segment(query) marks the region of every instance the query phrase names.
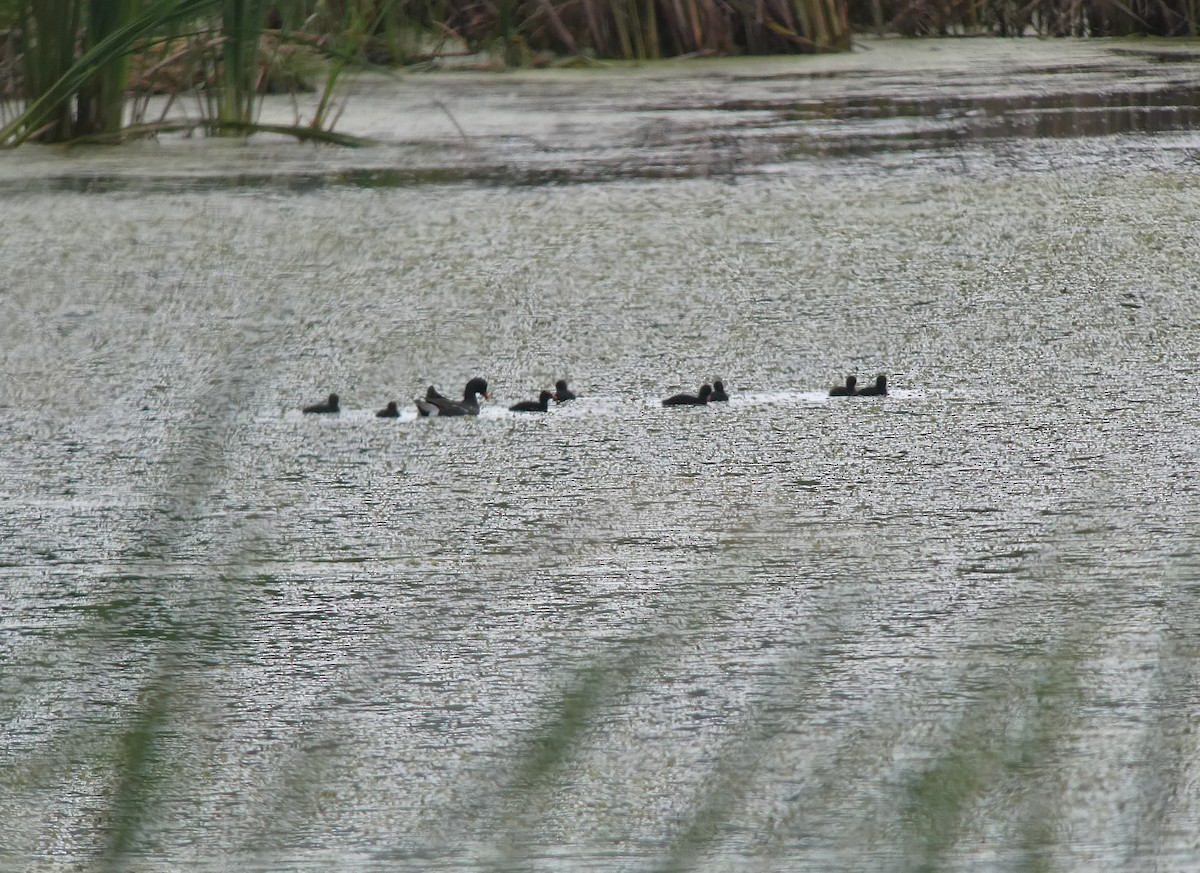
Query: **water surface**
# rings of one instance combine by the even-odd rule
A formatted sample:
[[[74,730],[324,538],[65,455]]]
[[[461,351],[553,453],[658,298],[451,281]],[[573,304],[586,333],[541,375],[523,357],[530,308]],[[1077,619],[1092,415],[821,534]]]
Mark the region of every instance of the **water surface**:
[[[806,108],[774,106],[770,83],[795,83],[810,58],[743,75],[619,73],[644,85],[598,132],[563,121],[560,153],[513,145],[505,128],[551,122],[523,97],[572,85],[512,79],[506,100],[469,78],[455,116],[498,126],[488,157],[462,157],[431,132],[358,154],[274,144],[170,143],[91,153],[19,152],[1,175],[0,368],[0,593],[0,785],[0,865],[8,869],[751,870],[1191,870],[1197,851],[1197,504],[1195,387],[1200,183],[1191,128],[1024,139],[1022,129],[888,146],[850,110],[869,91],[920,126],[894,89],[937,91],[963,65],[914,42],[904,66],[799,79],[839,105],[827,136]],[[1149,60],[1093,50],[1094,67],[1056,68],[1078,43],[994,44],[983,57],[1019,85],[1037,70],[1062,93],[1160,71]],[[411,399],[433,383],[449,394],[478,373],[494,392],[478,419],[416,420]],[[688,148],[659,117],[688,110],[737,131]],[[663,410],[659,398],[722,377],[734,397],[728,405]],[[582,397],[539,416],[505,410],[565,377]],[[887,399],[825,397],[850,372],[865,382],[881,371],[894,388]],[[655,90],[704,92],[718,110],[676,100],[644,115]],[[339,392],[340,416],[301,416],[298,408]],[[842,120],[874,143],[870,150],[836,146]],[[407,409],[398,421],[373,416],[390,399]],[[742,90],[766,113],[748,124]]]

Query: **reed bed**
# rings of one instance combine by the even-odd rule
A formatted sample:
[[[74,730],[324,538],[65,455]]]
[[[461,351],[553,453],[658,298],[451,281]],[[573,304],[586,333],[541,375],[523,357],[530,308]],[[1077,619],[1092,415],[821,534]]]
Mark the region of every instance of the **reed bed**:
[[[255,131],[260,97],[265,91],[299,87],[300,78],[287,68],[287,59],[317,51],[337,60],[345,51],[346,34],[355,34],[349,14],[331,37],[282,30],[278,10],[263,0],[119,0],[92,4],[79,0],[30,0],[29,5],[0,7],[0,145],[15,146],[31,138],[46,142],[119,140],[131,135],[151,134],[179,127],[165,116],[177,99],[188,93],[196,97],[201,122],[188,124],[214,134],[244,135]],[[326,82],[326,94],[317,117],[294,125],[291,131],[300,137],[349,142],[329,131],[336,116],[331,93],[341,67],[335,64]],[[167,109],[158,119],[147,118],[147,93],[168,94]]]
[[[963,35],[974,34],[1004,36],[1099,37],[1138,35],[1174,37],[1195,37],[1198,31],[1197,7],[1191,0],[1029,0],[848,0],[851,25],[859,30],[872,30],[880,34],[920,35]]]
[[[127,111],[126,97],[133,88],[171,94],[199,93],[204,127],[211,133],[243,134],[254,129],[258,95],[266,88],[267,47],[305,46],[328,56],[328,72],[316,116],[303,125],[305,136],[330,129],[338,118],[333,96],[340,73],[351,63],[405,64],[430,60],[448,52],[491,52],[505,66],[530,64],[536,52],[607,58],[643,59],[690,55],[845,50],[851,37],[845,0],[418,0],[295,0],[268,4],[267,0],[118,0],[103,3],[75,0],[0,0],[0,145],[17,145],[31,138],[47,142],[120,139],[136,131],[153,133],[167,128],[168,120],[144,118],[144,100]]]
[[[302,78],[287,69],[289,57],[325,55],[325,77],[316,117],[295,123],[297,135],[320,138],[331,133],[339,114],[334,94],[341,73],[351,64],[418,65],[440,63],[457,54],[488,67],[521,66],[568,57],[639,60],[687,56],[837,51],[849,49],[855,30],[908,35],[1101,36],[1137,34],[1195,36],[1198,28],[1195,0],[276,0],[0,0],[0,145],[13,146],[32,138],[44,141],[109,140],[169,128],[167,118],[145,118],[146,101],[129,103],[129,93],[194,94],[201,108],[201,127],[210,133],[240,135],[254,131],[259,97],[265,90],[298,88]]]
[[[685,56],[746,53],[761,54],[848,50],[851,36],[846,4],[840,0],[567,0],[555,3],[550,0],[525,0],[499,6],[493,19],[489,0],[468,0],[450,5],[444,26],[474,50],[485,46],[498,34],[506,43],[506,58],[513,57],[512,43],[526,53],[586,54],[599,58],[637,60]]]

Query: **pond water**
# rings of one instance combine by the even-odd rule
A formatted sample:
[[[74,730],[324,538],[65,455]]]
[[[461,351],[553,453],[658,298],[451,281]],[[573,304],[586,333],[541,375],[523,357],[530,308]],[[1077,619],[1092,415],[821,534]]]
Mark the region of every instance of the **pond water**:
[[[1192,870],[1200,853],[1200,548],[1195,368],[1200,352],[1200,174],[1194,100],[1200,61],[1128,53],[1128,44],[976,41],[876,43],[848,56],[362,82],[343,126],[383,142],[365,151],[178,141],[99,151],[18,150],[0,163],[0,496],[0,868],[16,870]],[[478,418],[417,419],[412,400],[433,383],[449,395],[480,374],[493,393]],[[660,397],[723,378],[730,403],[664,410]],[[506,411],[562,377],[581,397],[541,415]],[[889,377],[887,398],[827,398],[846,374]],[[336,390],[340,415],[300,414]],[[389,399],[401,403],[399,420],[374,417]]]

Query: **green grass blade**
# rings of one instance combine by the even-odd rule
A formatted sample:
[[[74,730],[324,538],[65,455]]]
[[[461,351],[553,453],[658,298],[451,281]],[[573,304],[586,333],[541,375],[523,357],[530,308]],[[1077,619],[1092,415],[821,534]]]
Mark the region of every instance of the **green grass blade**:
[[[220,0],[158,0],[149,5],[141,14],[128,24],[113,31],[91,47],[53,83],[41,88],[39,93],[19,116],[0,129],[0,145],[11,147],[21,144],[47,123],[52,118],[55,108],[85,87],[99,67],[127,55],[141,38],[171,22],[203,15],[214,10]]]

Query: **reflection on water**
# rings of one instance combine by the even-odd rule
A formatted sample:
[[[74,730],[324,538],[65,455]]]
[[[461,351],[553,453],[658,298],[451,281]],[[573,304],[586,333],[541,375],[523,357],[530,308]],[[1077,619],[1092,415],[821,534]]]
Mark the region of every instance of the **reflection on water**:
[[[811,158],[764,176],[541,187],[313,185],[4,189],[0,491],[0,713],[0,868],[477,870],[482,869],[1188,869],[1194,858],[1197,687],[1195,358],[1197,172],[1186,160],[1143,139],[1109,170],[1084,139],[1024,146],[1059,167],[1051,173],[964,159],[955,173],[916,159],[902,175],[873,163]],[[496,396],[477,419],[416,420],[411,401],[431,382],[446,389],[483,374]],[[530,417],[505,408],[566,377],[581,399]],[[663,410],[659,398],[723,377],[730,404]],[[849,372],[889,374],[889,398],[827,398]],[[303,417],[297,409],[335,390],[343,413]],[[398,421],[373,416],[390,399],[406,410]]]
[[[961,145],[969,141],[1008,138],[1066,138],[1106,136],[1121,134],[1150,134],[1195,129],[1200,118],[1200,93],[1193,83],[1149,92],[993,96],[968,100],[940,98],[918,100],[892,99],[829,101],[777,110],[782,118],[807,124],[823,121],[833,128],[825,132],[828,140],[801,142],[797,151],[848,151],[863,153],[907,148],[918,149]],[[901,119],[911,120],[908,128],[894,124]],[[853,126],[843,123],[849,120],[859,122]]]

